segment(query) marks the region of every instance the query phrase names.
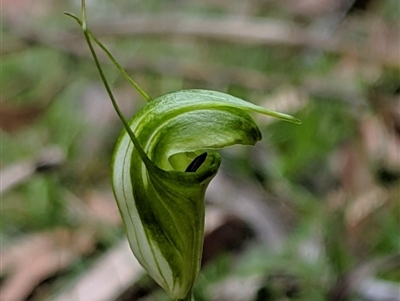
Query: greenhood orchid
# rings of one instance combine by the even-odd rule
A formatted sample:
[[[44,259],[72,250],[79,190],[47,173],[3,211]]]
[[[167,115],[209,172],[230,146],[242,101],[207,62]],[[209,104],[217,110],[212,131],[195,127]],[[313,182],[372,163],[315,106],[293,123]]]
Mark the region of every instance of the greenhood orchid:
[[[254,112],[277,117],[290,122],[301,123],[298,119],[288,115],[271,111],[227,94],[213,91],[199,90],[185,90],[168,94],[152,100],[127,75],[104,46],[86,28],[84,1],[83,2],[83,21],[68,13],[81,24],[90,49],[112,102],[125,127],[118,140],[112,162],[112,182],[114,192],[133,254],[148,273],[167,293],[174,300],[192,300],[192,289],[200,269],[203,243],[205,206],[204,202],[205,192],[208,185],[217,172],[221,161],[217,149],[236,144],[253,145],[262,138],[260,131],[249,112]],[[128,123],[121,113],[103,73],[92,45],[92,40],[102,48],[124,76],[149,102]]]

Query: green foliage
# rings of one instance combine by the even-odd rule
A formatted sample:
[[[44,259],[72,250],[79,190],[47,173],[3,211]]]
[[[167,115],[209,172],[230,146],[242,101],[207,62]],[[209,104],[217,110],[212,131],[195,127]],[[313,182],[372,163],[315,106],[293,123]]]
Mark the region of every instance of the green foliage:
[[[320,169],[327,164],[326,160],[328,155],[342,142],[352,137],[354,125],[354,121],[349,114],[345,105],[336,102],[320,100],[311,100],[307,108],[297,114],[304,122],[301,127],[295,127],[290,130],[287,124],[281,122],[271,125],[268,130],[268,142],[278,147],[281,161],[282,163],[281,167],[284,175],[290,179],[296,181],[308,174],[314,174],[316,168]]]

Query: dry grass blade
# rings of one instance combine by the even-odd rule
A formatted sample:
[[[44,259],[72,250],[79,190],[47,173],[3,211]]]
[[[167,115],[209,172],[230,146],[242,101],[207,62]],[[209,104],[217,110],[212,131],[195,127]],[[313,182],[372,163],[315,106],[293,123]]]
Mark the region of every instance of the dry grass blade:
[[[393,299],[393,287],[390,286],[391,289],[383,291],[377,287],[379,287],[380,282],[372,278],[376,274],[380,271],[399,268],[400,258],[400,254],[394,254],[382,258],[374,259],[359,265],[338,280],[337,284],[332,289],[327,299],[329,301],[339,301],[348,300],[349,296],[353,294],[356,290],[358,294],[366,297],[366,300],[389,300],[398,301],[398,295]],[[369,292],[361,290],[368,283],[374,288]],[[374,294],[378,289],[382,295],[382,299],[374,299]]]
[[[75,260],[81,255],[90,251],[93,247],[93,237],[92,232],[84,230],[79,232],[72,233],[64,229],[57,229],[51,232],[36,234],[27,237],[18,243],[14,243],[11,247],[2,251],[1,268],[2,272],[8,271],[10,275],[4,282],[0,289],[1,301],[22,301],[26,299],[36,286],[49,277],[60,271],[64,270]]]
[[[55,297],[50,299],[50,301],[68,301],[72,300],[79,301],[112,301],[123,291],[128,288],[144,270],[133,256],[127,241],[123,240],[110,250],[97,261],[92,268],[83,275],[77,279],[75,283],[69,288]]]

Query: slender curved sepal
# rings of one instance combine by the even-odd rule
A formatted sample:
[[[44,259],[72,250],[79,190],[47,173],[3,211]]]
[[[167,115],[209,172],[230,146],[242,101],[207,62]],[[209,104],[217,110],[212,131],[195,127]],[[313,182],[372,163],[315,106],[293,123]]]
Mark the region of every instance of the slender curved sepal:
[[[167,292],[174,299],[183,299],[190,293],[200,267],[204,227],[204,197],[207,186],[216,173],[220,164],[220,156],[213,150],[235,144],[253,145],[261,139],[261,134],[253,119],[247,112],[251,111],[271,115],[270,111],[224,93],[201,90],[185,90],[165,95],[152,101],[136,114],[129,125],[149,159],[143,159],[134,146],[128,133],[124,130],[119,139],[114,153],[112,178],[115,196],[125,225],[132,251],[145,269]]]

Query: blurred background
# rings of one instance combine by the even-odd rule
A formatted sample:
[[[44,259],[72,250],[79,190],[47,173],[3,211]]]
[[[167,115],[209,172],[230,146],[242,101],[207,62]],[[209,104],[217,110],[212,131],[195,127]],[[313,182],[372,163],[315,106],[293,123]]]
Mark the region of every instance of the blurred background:
[[[222,91],[269,108],[294,115],[303,121],[301,127],[262,116],[255,116],[263,134],[263,140],[254,147],[237,146],[221,151],[224,164],[208,190],[203,268],[195,287],[196,301],[252,301],[321,300],[400,301],[400,4],[398,0],[230,0],[108,1],[87,1],[88,25],[135,80],[153,98],[179,89],[198,88]],[[130,252],[110,186],[110,164],[113,148],[122,126],[111,106],[78,25],[62,13],[67,10],[80,16],[80,0],[3,0],[1,5],[1,90],[0,107],[1,129],[1,258],[0,297],[2,301],[83,301],[168,300],[165,294],[147,277]],[[146,103],[122,77],[104,56],[100,56],[109,81],[126,116],[131,116]]]

